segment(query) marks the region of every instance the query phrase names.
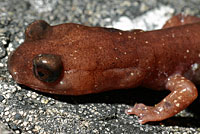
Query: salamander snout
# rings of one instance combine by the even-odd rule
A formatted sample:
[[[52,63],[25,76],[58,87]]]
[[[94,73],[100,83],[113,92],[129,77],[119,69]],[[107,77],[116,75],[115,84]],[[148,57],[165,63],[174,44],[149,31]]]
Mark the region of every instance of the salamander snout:
[[[14,56],[13,57],[14,52],[13,52],[9,55],[7,64],[9,73],[10,73],[15,80],[18,81],[18,72],[16,67],[15,66],[16,62],[14,61],[16,60]]]

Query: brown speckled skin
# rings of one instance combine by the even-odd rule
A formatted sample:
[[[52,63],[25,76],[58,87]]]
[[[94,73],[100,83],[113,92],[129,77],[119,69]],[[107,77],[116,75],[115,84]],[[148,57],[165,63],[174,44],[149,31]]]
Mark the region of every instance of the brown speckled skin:
[[[132,108],[126,111],[127,114],[135,114],[140,116],[140,123],[144,124],[149,121],[159,121],[170,117],[184,109],[196,99],[198,93],[196,88],[190,80],[195,79],[195,71],[200,69],[194,70],[193,65],[199,66],[200,60],[200,23],[192,23],[198,21],[200,18],[177,15],[173,18],[160,30],[144,32],[140,30],[125,31],[96,27],[89,27],[81,25],[69,23],[55,26],[51,26],[45,22],[40,20],[33,23],[27,28],[25,42],[19,46],[9,58],[8,69],[15,80],[19,83],[41,91],[55,94],[76,95],[95,93],[116,89],[126,89],[141,86],[157,90],[161,90],[166,89],[172,91],[169,95],[154,107],[145,106],[144,104],[137,104]],[[57,81],[53,83],[45,83],[37,79],[34,75],[32,59],[39,54],[53,54],[60,55],[64,68],[62,77]],[[186,21],[180,20],[184,17]]]

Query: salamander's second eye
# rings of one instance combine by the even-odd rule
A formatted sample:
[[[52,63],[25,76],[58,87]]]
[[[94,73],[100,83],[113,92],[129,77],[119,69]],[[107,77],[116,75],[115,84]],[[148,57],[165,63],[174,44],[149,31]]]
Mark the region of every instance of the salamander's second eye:
[[[36,56],[33,60],[33,71],[36,78],[44,82],[54,82],[58,80],[60,78],[63,71],[63,66],[62,61],[60,57],[61,56],[49,54],[40,54]]]

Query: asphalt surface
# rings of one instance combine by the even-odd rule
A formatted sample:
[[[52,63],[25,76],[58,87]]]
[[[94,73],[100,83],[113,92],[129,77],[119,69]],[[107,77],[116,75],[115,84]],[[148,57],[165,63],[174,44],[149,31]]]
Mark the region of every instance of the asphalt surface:
[[[160,29],[165,21],[174,14],[181,13],[199,16],[200,6],[200,0],[183,1],[175,0],[147,0],[143,1],[125,0],[30,0],[0,0],[0,134],[9,134],[13,133],[20,134],[105,134],[147,134],[156,133],[167,134],[171,133],[180,134],[196,134],[200,133],[199,108],[200,105],[199,98],[187,109],[173,117],[164,121],[155,123],[150,123],[143,125],[139,124],[136,116],[129,116],[124,113],[124,110],[132,106],[137,102],[141,102],[149,105],[153,105],[159,102],[169,92],[157,92],[140,88],[129,90],[114,91],[75,97],[71,96],[65,96],[51,95],[38,92],[24,86],[16,84],[10,75],[7,69],[7,65],[8,55],[20,45],[24,40],[24,31],[28,24],[36,20],[41,19],[45,20],[52,25],[70,22],[82,24],[90,26],[100,26],[113,27],[125,30],[140,28],[146,30]]]

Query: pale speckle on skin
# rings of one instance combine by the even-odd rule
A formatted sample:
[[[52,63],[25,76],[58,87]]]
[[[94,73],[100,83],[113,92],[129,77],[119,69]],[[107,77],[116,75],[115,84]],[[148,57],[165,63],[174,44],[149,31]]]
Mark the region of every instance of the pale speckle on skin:
[[[127,53],[128,52],[124,52],[125,56]]]
[[[187,89],[185,87],[184,89],[179,92],[182,93],[186,91]]]
[[[128,109],[127,112],[130,113],[132,112],[132,109]]]
[[[158,114],[160,114],[160,112],[156,110],[153,110]]]
[[[193,93],[190,87],[186,87],[186,91],[189,91],[187,92]],[[187,94],[192,96],[194,94]],[[194,87],[193,87],[191,88],[196,88]]]
[[[174,100],[174,103],[178,102],[176,101],[178,100]]]
[[[174,96],[176,93],[176,91],[174,91],[170,96],[170,98],[174,97]]]
[[[165,102],[166,102],[166,99],[162,100]]]
[[[65,83],[62,81],[60,81],[61,86],[63,84]]]
[[[42,60],[42,63],[47,63],[47,61],[46,60]]]
[[[73,51],[76,53],[77,53],[77,50]]]
[[[175,34],[173,32],[172,35],[173,39],[175,36]]]
[[[184,56],[184,59],[188,58],[186,57],[188,56]]]
[[[129,36],[128,36],[129,39],[133,37]]]
[[[118,57],[114,58],[117,60],[118,60]]]
[[[191,65],[192,71],[195,71],[199,68],[199,64],[195,63]]]
[[[198,57],[200,57],[200,53],[199,52]]]
[[[180,84],[181,82],[182,81],[178,81],[177,84]]]
[[[73,57],[73,54],[70,54],[71,57]]]
[[[137,37],[133,37],[134,41],[136,38]]]
[[[186,81],[182,79],[181,82],[185,82]]]
[[[176,103],[176,107],[180,107],[180,103]]]
[[[147,44],[150,42],[146,41],[144,42]]]
[[[165,46],[165,43],[161,44],[164,46]]]
[[[179,84],[178,87],[181,87],[185,85]]]
[[[185,80],[185,77],[182,77],[179,79],[184,80]]]
[[[75,60],[78,58],[74,57],[74,61]]]
[[[180,96],[177,98],[181,100],[182,98],[182,96]]]
[[[120,33],[119,31],[119,35],[122,35],[121,31]]]
[[[68,70],[70,71],[65,71],[65,73],[69,74],[74,73],[74,70]]]
[[[158,107],[158,109],[160,112],[164,110],[164,108],[162,107]]]
[[[143,114],[141,113],[138,115],[143,116]]]
[[[174,93],[170,95],[170,98],[174,96]]]
[[[134,76],[134,73],[133,72],[129,73],[132,75],[130,76]]]
[[[15,75],[19,73],[15,71],[14,73]]]
[[[189,53],[190,52],[187,48],[186,52]]]

